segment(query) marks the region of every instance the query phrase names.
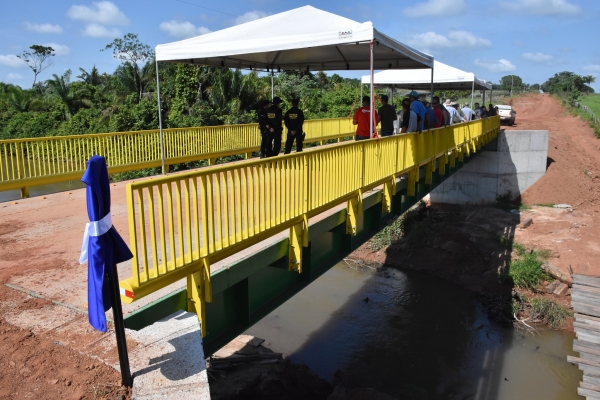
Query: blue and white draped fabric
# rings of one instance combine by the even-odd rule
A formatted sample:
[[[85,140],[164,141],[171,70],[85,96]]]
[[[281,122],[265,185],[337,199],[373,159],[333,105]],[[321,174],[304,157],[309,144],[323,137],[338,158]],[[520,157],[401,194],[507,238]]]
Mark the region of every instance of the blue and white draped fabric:
[[[81,180],[86,184],[86,196],[88,216],[90,221],[85,227],[80,263],[88,261],[88,302],[89,322],[96,329],[103,332],[107,331],[105,312],[110,309],[112,305],[110,297],[109,283],[105,278],[105,274],[113,274],[113,265],[129,260],[133,257],[131,252],[112,224],[110,209],[110,186],[105,158],[101,156],[94,156],[87,162],[87,169]]]

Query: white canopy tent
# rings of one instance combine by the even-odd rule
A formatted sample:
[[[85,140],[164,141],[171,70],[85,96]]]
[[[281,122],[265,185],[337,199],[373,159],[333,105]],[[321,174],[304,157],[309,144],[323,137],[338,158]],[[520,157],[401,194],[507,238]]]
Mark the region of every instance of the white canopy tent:
[[[162,123],[160,115],[160,88],[158,80],[158,62],[170,62],[255,70],[270,72],[292,70],[321,71],[332,70],[370,70],[372,75],[374,69],[412,69],[433,68],[433,57],[415,50],[378,31],[371,22],[360,23],[310,6],[305,6],[193,38],[156,46],[156,67],[159,102],[159,118],[162,139]],[[371,84],[371,97],[373,100],[373,88]]]
[[[472,93],[471,100],[471,107],[473,102],[473,94],[474,90],[483,90],[485,95],[485,90],[491,90],[493,86],[491,82],[477,78],[473,73],[460,70],[438,61],[434,61],[433,86],[431,86],[430,69],[415,69],[406,71],[390,70],[381,71],[373,75],[373,81],[376,86],[383,86],[413,90],[425,90],[430,89],[461,90],[466,90],[471,89]],[[361,84],[371,84],[371,76],[366,75],[361,78]]]

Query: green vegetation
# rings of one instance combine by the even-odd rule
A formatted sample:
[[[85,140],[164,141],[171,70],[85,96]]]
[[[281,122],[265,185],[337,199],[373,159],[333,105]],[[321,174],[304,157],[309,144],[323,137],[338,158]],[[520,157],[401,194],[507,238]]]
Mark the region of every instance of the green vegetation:
[[[517,258],[511,262],[505,277],[505,279],[512,281],[515,286],[525,288],[535,292],[540,282],[549,278],[549,275],[542,269],[543,259],[547,254],[534,251],[528,253],[525,248],[525,247],[517,243],[513,243],[512,248],[517,254],[518,258]]]
[[[53,74],[51,80],[36,81],[39,72],[52,66],[53,48],[34,45],[20,57],[34,72],[34,85],[28,88],[0,82],[0,139],[5,139],[151,129],[158,128],[155,63],[153,50],[138,39],[137,35],[129,33],[105,46],[98,55],[117,58],[121,63],[113,73],[100,73],[95,66]],[[253,71],[248,73],[237,70],[179,64],[161,63],[159,69],[164,127],[181,127],[247,123],[256,122],[256,109],[260,100],[271,98],[271,78]],[[283,72],[275,76],[274,85],[275,95],[284,98],[283,109],[287,108],[292,97],[299,96],[307,119],[345,117],[360,105],[360,83],[358,79],[345,79],[336,74],[297,72]]]
[[[410,244],[417,245],[425,242],[427,233],[427,225],[421,221],[421,211],[425,204],[421,202],[409,210],[402,215],[391,218],[383,229],[373,236],[368,245],[369,249],[373,251],[377,251],[402,239]]]
[[[539,203],[534,205],[536,205],[537,206],[542,207],[546,207],[553,208],[554,207],[554,203]]]
[[[554,301],[546,298],[538,297],[539,298],[534,298],[529,301],[530,311],[529,309],[530,318],[536,320],[540,320],[555,329],[559,328],[567,317],[572,317],[574,313],[572,313]]]
[[[519,210],[524,211],[526,211],[531,209],[533,208],[529,205],[523,203],[519,205]]]
[[[579,102],[589,107],[596,115],[599,119],[600,117],[600,94],[587,94],[589,95],[581,96]]]

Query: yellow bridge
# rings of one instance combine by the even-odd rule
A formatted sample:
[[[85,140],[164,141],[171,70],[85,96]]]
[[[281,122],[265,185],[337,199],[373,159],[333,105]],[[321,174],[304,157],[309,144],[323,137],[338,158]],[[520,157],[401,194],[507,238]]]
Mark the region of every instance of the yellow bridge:
[[[363,210],[364,193],[375,188],[381,188],[381,210],[390,212],[401,176],[406,198],[415,198],[417,181],[423,179],[425,184],[432,184],[434,174],[445,176],[497,135],[499,128],[499,117],[491,118],[417,133],[360,141],[352,141],[307,149],[303,152],[264,159],[249,160],[132,182],[127,185],[130,244],[134,256],[131,277],[120,282],[125,304],[137,300],[183,278],[187,278],[187,288],[178,300],[163,300],[164,307],[183,307],[197,312],[201,325],[203,337],[207,335],[213,320],[215,328],[208,339],[220,344],[234,330],[251,323],[254,302],[264,301],[264,291],[273,291],[273,281],[266,278],[261,284],[256,283],[255,300],[247,300],[240,312],[238,297],[250,290],[237,288],[237,294],[227,294],[242,278],[211,272],[212,264],[285,230],[289,230],[285,254],[287,274],[305,275],[304,249],[309,245],[309,218],[345,204],[345,235],[356,235]],[[159,314],[156,308],[142,316],[130,318],[130,326],[151,323]],[[216,278],[221,279],[218,292],[224,295],[214,307],[211,318],[206,316],[207,304],[214,300]],[[341,137],[349,133],[322,134],[321,138]],[[181,141],[179,147],[197,149],[194,144]],[[238,322],[228,321],[229,315],[243,315]],[[239,275],[247,276],[245,271],[238,270]],[[338,131],[345,129],[339,121]]]

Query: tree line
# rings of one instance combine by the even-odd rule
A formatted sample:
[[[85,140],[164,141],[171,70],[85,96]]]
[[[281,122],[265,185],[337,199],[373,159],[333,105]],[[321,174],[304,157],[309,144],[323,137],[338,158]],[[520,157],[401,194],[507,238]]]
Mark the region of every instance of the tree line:
[[[68,70],[45,81],[37,80],[40,73],[53,65],[54,48],[35,44],[18,56],[32,71],[34,76],[32,88],[27,88],[0,82],[0,139],[6,139],[156,129],[158,125],[157,91],[154,52],[149,46],[139,41],[137,35],[130,33],[106,45],[101,51],[110,53],[121,62],[113,73],[100,73],[94,65],[88,69]],[[249,123],[256,122],[256,108],[260,101],[271,98],[271,76],[258,74],[255,70],[245,74],[238,70],[182,64],[160,63],[159,69],[163,126],[169,128]],[[344,78],[336,74],[289,71],[277,74],[274,78],[275,94],[284,100],[283,108],[289,106],[289,100],[296,96],[301,99],[300,105],[308,119],[346,117],[360,105],[360,80]],[[541,85],[527,85],[516,75],[504,76],[496,87],[502,89],[537,90],[541,87],[546,92],[576,96],[582,93],[592,93],[593,89],[588,84],[595,82],[592,76],[581,77],[571,72],[560,72]],[[470,92],[442,91],[435,94],[445,98],[456,99],[469,96]]]

